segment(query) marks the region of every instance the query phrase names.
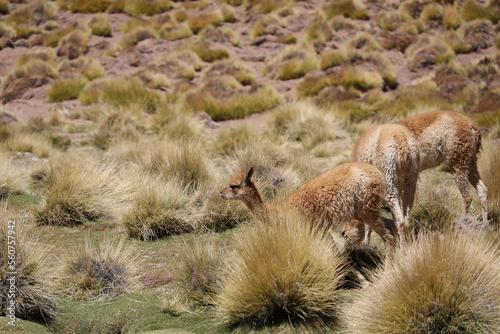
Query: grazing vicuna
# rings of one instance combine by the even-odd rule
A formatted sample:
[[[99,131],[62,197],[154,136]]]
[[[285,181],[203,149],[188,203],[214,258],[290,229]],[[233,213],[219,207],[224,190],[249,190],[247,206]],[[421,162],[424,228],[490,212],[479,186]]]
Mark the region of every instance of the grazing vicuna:
[[[399,237],[403,241],[409,225],[409,216],[414,200],[415,192],[420,166],[420,151],[419,144],[414,136],[408,129],[401,125],[395,124],[385,124],[374,127],[362,134],[355,144],[352,154],[352,161],[359,162],[364,162],[374,166],[381,172],[385,179],[387,188],[386,192],[386,196],[393,218],[396,222]],[[369,242],[370,233],[367,233],[367,242]]]
[[[411,131],[419,143],[421,165],[419,171],[438,166],[444,162],[448,166],[463,197],[463,215],[467,214],[472,201],[472,197],[468,182],[475,188],[479,196],[482,208],[482,220],[487,223],[487,189],[480,177],[477,167],[478,154],[481,148],[481,132],[477,124],[469,118],[459,113],[451,111],[435,111],[407,118],[397,123]]]
[[[374,167],[365,163],[347,163],[329,170],[306,183],[297,189],[283,201],[277,204],[269,204],[264,201],[252,179],[253,167],[246,173],[240,173],[233,177],[228,185],[221,193],[222,198],[230,200],[242,200],[257,219],[267,221],[274,215],[285,212],[296,211],[311,222],[326,222],[339,225],[353,220],[357,221],[357,232],[346,243],[346,249],[351,249],[362,241],[364,237],[365,224],[369,226],[383,239],[389,254],[395,243],[395,239],[388,228],[384,224],[380,216],[381,202],[385,193],[385,182],[381,173]]]

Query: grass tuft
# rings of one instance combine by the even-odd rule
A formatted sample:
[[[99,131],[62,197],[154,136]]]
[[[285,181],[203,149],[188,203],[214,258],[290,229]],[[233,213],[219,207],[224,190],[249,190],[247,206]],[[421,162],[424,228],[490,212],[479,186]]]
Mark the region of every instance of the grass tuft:
[[[217,304],[222,313],[233,322],[243,322],[259,326],[270,323],[278,323],[284,321],[330,319],[336,316],[338,300],[334,292],[340,285],[344,276],[343,266],[344,260],[328,235],[313,229],[296,216],[275,218],[270,224],[257,222],[241,230],[235,237],[235,254],[222,278],[221,286],[217,300]]]
[[[500,164],[500,153],[497,146],[493,143],[486,142],[483,146],[483,150],[479,157],[478,164],[478,168],[482,179],[488,190],[488,210],[497,226],[500,224],[500,180],[495,176],[498,175]]]
[[[189,199],[186,188],[181,185],[177,182],[171,181],[166,183],[160,179],[156,179],[148,176],[141,176],[138,181],[141,182],[140,191],[134,196],[130,209],[125,212],[122,218],[122,222],[129,236],[140,240],[149,241],[158,239],[164,237],[191,232],[196,228],[199,218],[192,205]]]
[[[19,168],[19,166],[15,166],[11,163],[9,154],[0,151],[0,164],[2,167],[0,171],[0,199],[7,197],[12,194],[27,194],[30,183],[29,177],[24,171]]]
[[[120,178],[116,171],[114,164],[102,165],[94,160],[74,158],[54,161],[49,179],[49,184],[42,196],[41,204],[34,211],[35,220],[40,225],[72,226],[106,218],[110,219],[118,217],[124,203],[130,198],[132,189],[129,179]]]
[[[288,80],[303,77],[306,73],[319,67],[319,61],[315,49],[309,44],[303,44],[299,45],[292,45],[287,47],[278,55],[266,61],[266,65],[263,71],[263,75],[269,75],[271,78],[281,80]]]
[[[69,294],[73,297],[80,300],[102,300],[120,296],[124,294],[130,294],[137,291],[140,287],[139,280],[139,258],[140,254],[135,248],[125,246],[125,238],[115,239],[108,238],[98,243],[89,236],[78,244],[66,250],[61,257],[62,267],[58,274],[58,279],[65,292]]]
[[[111,37],[112,35],[112,27],[107,16],[103,14],[99,14],[92,17],[88,23],[89,27],[90,28],[93,35],[107,37]]]
[[[416,240],[399,251],[390,262],[386,263],[384,268],[377,271],[371,285],[365,288],[355,299],[345,312],[345,319],[349,331],[360,333],[493,333],[500,327],[500,308],[492,305],[500,305],[500,268],[497,260],[500,255],[497,243],[490,236],[474,233],[420,234]]]
[[[195,92],[189,93],[184,97],[184,103],[188,110],[193,111],[204,111],[208,114],[216,121],[228,119],[242,118],[254,113],[265,111],[283,102],[283,98],[272,86],[254,86],[250,90],[246,89],[233,77],[224,76],[217,78],[209,78],[205,84]]]
[[[0,316],[12,316],[23,319],[41,322],[51,320],[59,315],[58,297],[55,290],[53,265],[51,255],[53,248],[39,241],[33,231],[27,230],[25,219],[17,219],[13,212],[9,212],[7,206],[4,202],[0,202],[0,210],[4,219],[0,222],[0,248],[2,252],[0,256]],[[11,240],[15,240],[15,264],[12,265],[12,252],[8,252],[8,245],[12,246]],[[15,303],[14,312],[9,310],[11,300]],[[11,218],[15,222],[15,226],[8,223]],[[15,282],[11,281],[13,272],[17,272],[14,276]],[[12,299],[8,296],[14,292],[16,296]],[[16,239],[8,238],[10,236]]]
[[[74,77],[76,78],[64,79],[57,79],[53,81],[51,85],[47,91],[47,95],[49,102],[61,102],[67,100],[76,99],[79,95],[87,83],[87,79],[83,77]]]
[[[223,248],[217,243],[209,240],[203,235],[190,242],[186,241],[179,246],[179,256],[180,266],[177,267],[174,275],[179,281],[181,289],[188,298],[196,305],[206,306],[213,305],[217,290],[220,287],[221,273],[226,261]]]

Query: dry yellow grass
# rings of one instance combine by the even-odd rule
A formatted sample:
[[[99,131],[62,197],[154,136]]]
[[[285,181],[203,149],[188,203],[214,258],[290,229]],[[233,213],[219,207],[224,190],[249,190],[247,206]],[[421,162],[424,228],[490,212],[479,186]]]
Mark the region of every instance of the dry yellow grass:
[[[58,283],[64,292],[79,300],[102,300],[136,292],[140,287],[139,276],[140,252],[126,244],[125,238],[113,238],[109,237],[98,243],[89,234],[85,239],[63,251],[61,257],[61,264],[57,273]]]
[[[34,211],[35,219],[39,225],[49,225],[66,226],[76,225],[105,218],[110,219],[119,217],[124,204],[128,201],[133,194],[133,189],[130,179],[121,177],[117,172],[117,166],[111,163],[104,165],[89,157],[62,157],[53,161],[49,178],[49,185],[43,193],[41,202]]]
[[[24,170],[23,170],[18,166],[13,165],[10,160],[10,154],[0,151],[0,164],[2,167],[0,170],[0,199],[8,196],[12,194],[23,194],[27,193],[30,185],[30,181],[29,177]]]
[[[27,220],[19,218],[18,214],[10,210],[5,202],[0,202],[0,211],[2,215],[2,221],[0,221],[0,248],[2,252],[0,256],[0,315],[13,315],[17,318],[43,322],[59,316],[59,308],[54,277],[54,259],[50,256],[54,248],[39,241],[36,232],[27,228]],[[10,304],[12,300],[15,304],[14,314],[6,308],[12,308]],[[14,297],[9,297],[14,291]],[[8,221],[16,222],[14,224]],[[8,274],[13,272],[17,274]],[[15,286],[13,290],[11,285]]]
[[[375,273],[372,284],[364,289],[346,309],[344,313],[348,330],[353,333],[495,333],[500,325],[500,283],[499,248],[495,239],[479,232],[461,233],[452,232],[444,234],[435,233],[419,235],[415,241],[401,249],[384,267]]]
[[[343,270],[343,258],[329,236],[314,229],[295,216],[279,217],[269,224],[257,222],[242,229],[235,237],[234,245],[235,251],[234,256],[230,259],[228,267],[222,277],[221,287],[217,297],[217,304],[222,314],[234,322],[246,322],[254,326],[293,320],[305,320],[312,321],[325,318],[330,319],[336,316],[338,300],[334,292],[340,285],[345,274]]]

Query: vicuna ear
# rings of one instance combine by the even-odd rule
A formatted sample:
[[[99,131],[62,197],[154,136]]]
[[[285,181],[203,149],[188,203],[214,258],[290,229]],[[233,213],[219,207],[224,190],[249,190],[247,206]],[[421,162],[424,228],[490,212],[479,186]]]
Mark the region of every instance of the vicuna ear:
[[[244,182],[247,183],[252,180],[251,179],[251,178],[253,174],[254,169],[252,166],[249,171],[247,173],[245,177]]]

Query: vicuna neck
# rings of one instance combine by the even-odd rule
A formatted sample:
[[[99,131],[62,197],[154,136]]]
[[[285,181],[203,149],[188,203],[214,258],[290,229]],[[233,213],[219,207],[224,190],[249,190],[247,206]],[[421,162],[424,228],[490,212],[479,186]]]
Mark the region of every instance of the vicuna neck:
[[[268,203],[264,201],[257,188],[254,185],[253,190],[253,194],[243,199],[243,201],[257,219],[264,221],[268,219],[270,207]]]

